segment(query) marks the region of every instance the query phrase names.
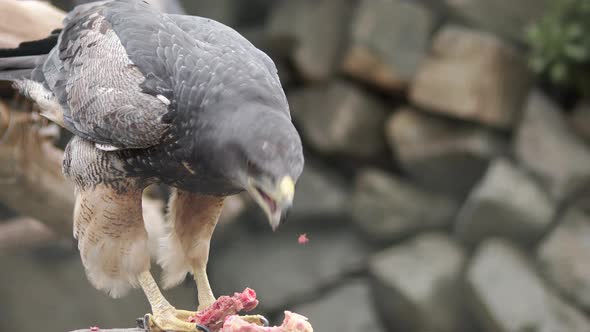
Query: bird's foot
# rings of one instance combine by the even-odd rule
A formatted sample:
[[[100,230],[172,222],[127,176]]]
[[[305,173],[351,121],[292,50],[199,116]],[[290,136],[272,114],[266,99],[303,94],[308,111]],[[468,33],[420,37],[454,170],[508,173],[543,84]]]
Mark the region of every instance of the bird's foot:
[[[211,306],[216,300],[212,293],[208,292],[203,298],[199,298],[199,303],[197,311],[193,311],[181,310],[174,309],[174,315],[179,319],[185,321],[189,321],[195,317],[197,313]]]
[[[184,311],[175,309],[163,296],[149,271],[145,271],[139,275],[138,280],[150,303],[153,314],[146,314],[142,319],[138,319],[138,325],[148,332],[162,332],[166,331],[185,332],[209,332],[208,328],[185,319],[178,318],[183,316]]]
[[[177,318],[184,321],[190,321],[192,318],[196,316],[197,312],[193,311],[181,310],[175,310],[175,312],[174,313]]]
[[[255,292],[250,289],[246,289],[241,293],[236,293],[232,296],[222,296],[216,300],[213,296],[211,292],[202,292],[203,296],[199,296],[199,305],[197,311],[177,310],[170,306],[167,311],[178,320],[195,324],[199,323],[214,330],[221,327],[227,317],[236,315],[240,311],[250,311],[254,309],[258,303]],[[247,315],[243,316],[239,316],[243,321],[264,327],[269,326],[269,322],[264,316],[258,315]]]
[[[191,321],[197,314],[199,312],[207,308],[212,305],[215,301],[215,298],[211,296],[211,299],[201,302],[200,300],[200,303],[197,309],[197,311],[193,311],[181,310],[174,309],[174,315],[179,319],[185,321]]]
[[[148,332],[163,332],[167,331],[184,332],[209,332],[208,328],[200,324],[192,323],[187,319],[181,319],[191,311],[178,310],[174,309],[161,312],[162,313],[146,314],[142,319],[138,319],[138,326]]]

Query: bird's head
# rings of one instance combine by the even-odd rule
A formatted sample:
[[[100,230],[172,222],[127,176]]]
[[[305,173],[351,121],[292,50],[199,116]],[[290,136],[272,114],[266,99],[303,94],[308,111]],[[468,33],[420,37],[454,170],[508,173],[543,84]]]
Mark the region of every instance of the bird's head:
[[[252,105],[247,107],[243,107],[235,113],[228,125],[225,136],[229,138],[224,145],[220,167],[226,177],[236,186],[247,191],[253,199],[265,213],[272,229],[276,230],[285,219],[292,205],[295,192],[295,185],[303,169],[304,160],[301,140],[287,113],[278,111],[261,105]]]
[[[292,205],[295,192],[295,184],[302,172],[304,160],[300,138],[289,117],[284,114],[276,112],[268,112],[258,117],[257,124],[251,124],[251,129],[245,136],[243,148],[245,162],[239,181],[244,188],[265,213],[272,228],[274,231],[286,218],[288,212]]]
[[[265,213],[272,229],[275,230],[284,222],[292,205],[293,201],[295,186],[295,181],[291,175],[284,175],[277,178],[273,176],[262,175],[262,173],[249,175],[247,180],[246,189],[250,195],[262,209]]]

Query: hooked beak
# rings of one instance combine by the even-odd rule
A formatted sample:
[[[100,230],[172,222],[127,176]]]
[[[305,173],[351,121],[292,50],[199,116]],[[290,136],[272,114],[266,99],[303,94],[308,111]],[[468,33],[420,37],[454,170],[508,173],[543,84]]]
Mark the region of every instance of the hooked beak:
[[[248,178],[248,185],[246,189],[263,210],[267,216],[271,228],[275,231],[285,220],[288,212],[292,205],[295,187],[293,179],[289,176],[285,176],[276,183],[262,181],[252,178]]]

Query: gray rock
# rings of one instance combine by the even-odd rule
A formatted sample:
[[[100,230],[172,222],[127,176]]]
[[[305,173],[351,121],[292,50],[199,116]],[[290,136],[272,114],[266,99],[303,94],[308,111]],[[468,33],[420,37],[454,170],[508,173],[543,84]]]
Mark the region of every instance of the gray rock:
[[[508,129],[513,127],[518,119],[529,88],[530,77],[525,60],[516,50],[491,34],[456,26],[445,26],[435,36],[430,57],[421,65],[410,89],[410,99],[417,105],[429,110],[468,120],[475,121],[499,128]]]
[[[529,97],[524,116],[517,133],[515,140],[515,154],[519,161],[541,178],[543,182],[554,197],[560,198],[570,191],[579,182],[590,177],[590,150],[579,137],[575,135],[558,106],[553,103],[538,91],[533,91]]]
[[[386,126],[386,134],[389,144],[405,172],[418,182],[426,187],[461,198],[465,197],[484,173],[491,159],[504,151],[508,143],[498,134],[488,129],[470,123],[453,121],[453,120],[416,111],[410,108],[405,107],[400,109],[388,119]]]
[[[304,78],[310,80],[325,80],[332,76],[339,62],[345,42],[350,20],[354,6],[356,0],[301,0],[297,1],[282,1],[277,3],[272,12],[268,24],[269,36],[278,39],[288,39],[293,41],[292,57],[296,67]]]
[[[342,226],[306,232],[310,241],[304,245],[298,244],[298,234],[292,227],[295,223],[289,223],[273,234],[269,231],[254,233],[248,231],[248,225],[252,220],[242,220],[240,229],[236,224],[234,230],[237,236],[229,243],[224,243],[224,248],[215,248],[209,261],[209,278],[216,294],[232,294],[249,286],[257,292],[260,303],[259,308],[263,311],[282,311],[289,308],[292,303],[296,303],[313,295],[320,289],[339,280],[343,275],[361,269],[367,256],[367,248],[357,237],[354,232]]]
[[[590,100],[586,100],[581,102],[576,106],[570,119],[570,123],[578,135],[580,137],[590,146]]]
[[[545,0],[496,0],[492,1],[486,0],[447,0],[443,1],[450,7],[451,14],[459,17],[478,27],[512,39],[512,40],[525,42],[525,29],[531,24],[540,18],[545,11],[546,5],[549,1]]]
[[[384,242],[393,240],[424,230],[445,227],[450,223],[457,207],[454,201],[444,196],[429,192],[403,180],[378,170],[368,169],[360,172],[357,176],[351,203],[351,211],[354,221],[365,234],[375,241]]]
[[[311,158],[306,157],[304,170],[296,186],[296,190],[293,208],[289,215],[290,222],[301,224],[312,224],[320,227],[328,223],[340,223],[350,220],[347,207],[350,196],[350,186],[348,182],[331,169],[322,164],[318,161]]]
[[[391,329],[410,332],[433,331],[442,332],[467,331],[469,321],[464,314],[465,309],[461,297],[461,286],[460,281],[461,271],[466,257],[462,249],[451,240],[448,236],[440,234],[426,234],[405,243],[393,247],[379,253],[370,260],[370,272],[373,282],[375,300],[385,320]]]
[[[551,282],[555,285],[567,296],[586,310],[590,312],[590,216],[577,209],[570,209],[561,221],[559,226],[548,236],[538,249],[538,260],[543,270]]]
[[[383,125],[387,113],[386,106],[374,97],[359,89],[350,83],[342,81],[336,81],[327,85],[313,86],[289,95],[292,115],[301,128],[301,133],[305,141],[320,152],[329,155],[336,155],[357,158],[372,158],[380,155],[386,148],[383,132]]]
[[[350,75],[361,80],[367,81],[383,89],[394,90],[405,88],[414,75],[419,64],[424,58],[434,21],[433,15],[427,9],[416,3],[402,0],[362,0],[357,9],[352,25],[352,34],[350,43],[343,60],[343,70]]]
[[[374,308],[370,294],[370,290],[367,284],[364,280],[354,280],[329,292],[329,293],[310,303],[294,307],[293,311],[308,317],[310,322],[316,331],[328,331],[349,332],[368,331],[383,332],[385,331],[378,318]]]
[[[467,298],[471,303],[471,308],[483,330],[497,332],[523,332],[527,331],[546,332],[566,331],[571,332],[590,332],[590,322],[579,310],[560,299],[544,282],[535,271],[527,257],[517,249],[507,242],[500,240],[491,240],[481,245],[468,268],[466,277],[467,289]]]
[[[233,0],[240,4],[238,15],[238,24],[241,26],[263,26],[267,20],[271,10],[275,4],[277,0],[251,0],[247,1],[237,0]]]
[[[549,197],[535,181],[524,171],[505,159],[500,159],[493,162],[485,176],[470,195],[458,215],[456,225],[456,233],[464,242],[470,245],[475,245],[484,239],[490,237],[504,237],[515,241],[520,244],[531,245],[540,238],[549,225],[556,207]]]

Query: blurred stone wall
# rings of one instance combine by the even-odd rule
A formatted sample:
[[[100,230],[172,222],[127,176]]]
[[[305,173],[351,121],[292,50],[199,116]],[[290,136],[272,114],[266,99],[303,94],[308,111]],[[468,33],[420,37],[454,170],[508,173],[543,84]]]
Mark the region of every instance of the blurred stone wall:
[[[565,109],[544,91],[528,71],[522,30],[543,13],[544,0],[308,0],[206,1],[188,0],[183,3],[189,13],[215,18],[237,29],[274,59],[289,99],[294,122],[303,136],[307,165],[298,186],[290,223],[274,234],[264,225],[262,214],[251,206],[235,221],[222,225],[215,235],[209,267],[210,279],[217,294],[228,294],[248,286],[258,291],[262,312],[277,320],[286,308],[309,316],[316,331],[491,332],[590,332],[590,189],[590,136],[590,101],[577,101],[574,109]],[[41,259],[38,252],[16,257],[0,258],[0,264],[18,272],[0,274],[0,330],[31,331],[19,322],[31,312],[38,312],[44,326],[51,317],[59,317],[58,328],[84,327],[83,323],[108,327],[129,325],[148,308],[139,291],[125,300],[108,300],[85,281],[77,254]],[[169,295],[178,308],[194,304],[194,289],[189,281]],[[297,236],[305,232],[311,241],[305,245],[297,244]]]

